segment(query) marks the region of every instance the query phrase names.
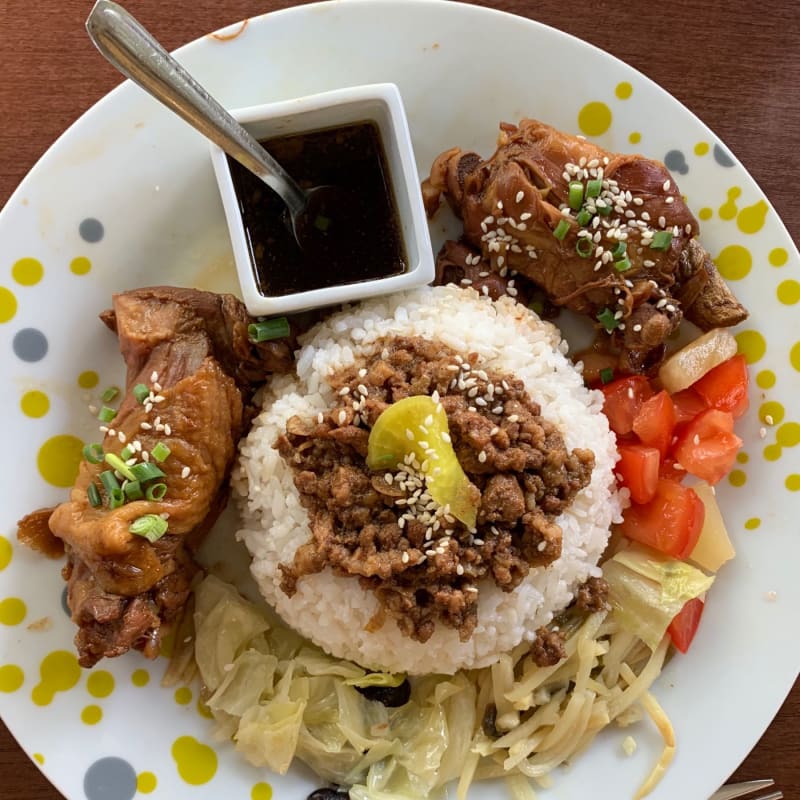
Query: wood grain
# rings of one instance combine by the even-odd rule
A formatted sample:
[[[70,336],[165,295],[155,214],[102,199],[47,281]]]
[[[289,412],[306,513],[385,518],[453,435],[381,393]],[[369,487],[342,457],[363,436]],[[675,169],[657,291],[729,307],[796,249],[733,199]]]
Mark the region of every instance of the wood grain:
[[[782,1],[717,3],[698,0],[620,4],[599,0],[534,0],[498,0],[480,3],[530,17],[585,39],[626,61],[664,87],[706,122],[744,164],[767,195],[795,240],[800,236],[800,211],[795,184],[800,173],[800,49],[797,45],[797,4]],[[87,0],[0,0],[0,104],[5,119],[0,127],[0,207],[19,182],[61,132],[118,82],[118,74],[97,55],[84,33],[83,24],[92,4]],[[179,0],[131,0],[126,4],[170,49],[237,20],[295,4],[282,0]],[[779,715],[732,779],[774,777],[787,798],[800,798],[800,684],[795,686]],[[0,723],[0,796],[5,800],[57,800],[61,798],[18,747],[6,728]],[[513,54],[476,54],[476,58],[505,58],[513,70]]]

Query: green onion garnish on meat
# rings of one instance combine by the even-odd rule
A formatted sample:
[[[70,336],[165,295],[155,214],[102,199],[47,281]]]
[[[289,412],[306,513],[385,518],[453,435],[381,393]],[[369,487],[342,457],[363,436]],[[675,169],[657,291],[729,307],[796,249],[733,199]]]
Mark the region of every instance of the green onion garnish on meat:
[[[584,207],[579,212],[576,218],[576,220],[580,226],[584,227],[587,226],[593,217],[592,213],[588,209]]]
[[[575,211],[579,210],[583,202],[584,194],[584,188],[582,183],[578,181],[571,181],[568,186],[568,204],[571,209]]]
[[[121,507],[125,502],[125,494],[121,487],[113,488],[109,495],[109,506],[112,510]]]
[[[630,259],[624,254],[623,257],[615,261],[614,264],[615,269],[619,272],[624,272],[630,269],[632,265]]]
[[[158,462],[162,462],[170,455],[171,451],[169,447],[162,442],[158,442],[150,451],[151,456]]]
[[[83,447],[83,456],[89,463],[94,464],[102,463],[104,456],[102,445],[97,443],[91,443],[93,444],[88,444]]]
[[[136,477],[131,468],[117,455],[112,453],[105,454],[105,462],[125,478],[130,481],[136,480]]]
[[[590,257],[594,249],[594,242],[590,236],[583,236],[578,238],[575,247],[576,251],[581,258],[586,258]]]
[[[111,402],[120,394],[120,389],[115,386],[111,386],[104,390],[101,396],[101,400],[105,403]]]
[[[133,457],[135,453],[131,446],[126,445],[120,453],[120,457],[125,461]]]
[[[598,200],[597,205],[596,204],[598,214],[602,216],[610,216],[612,212],[612,207],[608,201],[602,201]]]
[[[627,249],[627,244],[623,241],[619,241],[611,252],[611,254],[614,259],[618,259],[626,253]]]
[[[102,504],[102,499],[99,491],[95,483],[90,483],[87,489],[87,494],[88,500],[90,504],[93,508],[99,508]]]
[[[150,390],[144,383],[140,383],[135,385],[132,391],[134,396],[138,403],[143,404],[144,402],[150,394]]]
[[[673,236],[672,231],[657,231],[655,234],[650,245],[650,249],[664,251],[666,251],[670,246]]]
[[[99,477],[101,482],[108,496],[110,496],[114,489],[119,489],[120,487],[118,480],[114,474],[113,470],[104,470]]]
[[[99,420],[104,423],[111,422],[117,414],[116,410],[104,405],[100,410],[98,417]]]
[[[143,484],[152,479],[165,477],[165,473],[156,465],[150,462],[140,462],[128,468],[133,475],[132,480],[137,480]]]
[[[597,314],[597,319],[604,327],[609,333],[619,326],[619,321],[614,314],[609,308],[604,308],[601,312]]]
[[[145,491],[145,496],[148,501],[162,501],[167,491],[167,485],[162,482],[150,485]]]
[[[138,518],[131,523],[129,527],[129,531],[134,534],[145,538],[152,543],[158,540],[167,532],[168,524],[166,520],[159,516],[154,514],[148,514]]]
[[[570,225],[568,221],[564,219],[561,219],[553,231],[553,236],[560,241],[563,241],[570,229]]]
[[[252,342],[257,343],[282,338],[289,336],[290,330],[288,319],[285,316],[273,319],[256,322],[248,325],[248,334],[249,338]]]
[[[600,371],[600,377],[601,381],[604,385],[609,383],[613,380],[614,376],[614,372],[612,368],[605,368]]]
[[[140,481],[130,481],[125,484],[124,490],[126,498],[130,501],[140,500],[144,497],[144,493],[142,490]]]
[[[595,198],[600,196],[602,188],[602,179],[592,179],[587,182],[586,187],[586,198]]]

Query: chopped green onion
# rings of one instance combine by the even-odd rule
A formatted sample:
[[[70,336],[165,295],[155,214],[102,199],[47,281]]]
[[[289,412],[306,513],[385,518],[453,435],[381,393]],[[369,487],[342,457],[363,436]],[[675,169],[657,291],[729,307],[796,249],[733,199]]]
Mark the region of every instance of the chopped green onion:
[[[571,209],[576,211],[580,209],[583,202],[584,192],[584,188],[582,183],[577,181],[571,181],[568,186],[568,204]]]
[[[590,257],[594,249],[594,243],[591,237],[588,236],[578,237],[575,248],[577,252],[582,258],[586,258]]]
[[[95,483],[90,483],[87,489],[87,495],[90,505],[94,508],[100,507],[102,504],[102,499],[99,491]]]
[[[586,187],[586,196],[589,198],[595,198],[600,196],[602,188],[602,179],[592,179],[587,182]]]
[[[603,205],[597,204],[597,212],[602,216],[610,216],[613,210],[611,205],[605,200]]]
[[[570,225],[568,221],[564,219],[561,219],[553,231],[553,236],[562,242],[570,229]]]
[[[107,494],[110,496],[114,489],[119,489],[120,487],[117,479],[112,470],[104,470],[99,477],[101,482]]]
[[[615,269],[619,272],[624,272],[630,269],[632,265],[630,259],[626,256],[624,256],[620,259],[615,261],[614,264]]]
[[[248,335],[250,340],[255,343],[286,337],[290,334],[290,327],[286,317],[280,317],[268,320],[264,320],[248,325]]]
[[[316,228],[322,232],[326,232],[330,226],[331,222],[330,218],[323,215],[317,215],[313,223]]]
[[[102,463],[104,456],[102,445],[97,443],[88,444],[83,447],[83,457],[90,463],[95,464]]]
[[[604,308],[601,312],[597,314],[597,319],[604,327],[609,333],[619,326],[619,320],[615,317],[613,312],[608,308]]]
[[[158,462],[162,462],[170,455],[171,451],[169,447],[162,442],[158,442],[150,451],[151,456]]]
[[[111,402],[118,396],[120,392],[119,388],[115,386],[111,386],[104,391],[101,396],[101,400],[105,403]]]
[[[611,252],[612,258],[617,259],[626,254],[627,247],[627,243],[623,241],[619,241],[615,247]]]
[[[600,377],[601,381],[604,385],[609,383],[613,380],[614,374],[613,368],[605,368],[600,371]]]
[[[105,461],[125,478],[131,481],[136,480],[136,477],[132,470],[118,455],[111,453],[107,453],[105,456]]]
[[[129,468],[134,477],[130,480],[137,480],[142,484],[152,479],[157,478],[165,477],[165,473],[157,466],[150,462],[140,462]]]
[[[144,384],[140,383],[135,385],[132,391],[134,396],[138,403],[143,404],[146,399],[150,394],[150,389]]]
[[[159,483],[153,484],[146,489],[145,492],[146,499],[152,501],[161,501],[167,493],[167,485],[162,482]]]
[[[131,446],[126,445],[120,453],[120,457],[125,461],[129,459],[134,456],[135,452]]]
[[[129,531],[134,534],[145,538],[152,543],[158,540],[167,532],[168,524],[166,520],[159,516],[154,514],[148,514],[138,518],[131,523],[129,527]]]
[[[121,507],[125,502],[125,494],[122,488],[118,487],[109,492],[109,508],[114,509]]]
[[[665,251],[668,249],[671,243],[673,236],[672,231],[660,231],[656,232],[650,245],[650,249]]]
[[[583,227],[587,225],[591,220],[593,216],[591,212],[587,208],[583,207],[579,212],[576,219],[579,225]]]
[[[139,481],[128,481],[124,487],[125,496],[129,500],[133,501],[142,499],[144,495]]]
[[[117,412],[114,409],[104,405],[101,409],[98,415],[98,419],[102,422],[106,423],[112,421],[116,415]]]

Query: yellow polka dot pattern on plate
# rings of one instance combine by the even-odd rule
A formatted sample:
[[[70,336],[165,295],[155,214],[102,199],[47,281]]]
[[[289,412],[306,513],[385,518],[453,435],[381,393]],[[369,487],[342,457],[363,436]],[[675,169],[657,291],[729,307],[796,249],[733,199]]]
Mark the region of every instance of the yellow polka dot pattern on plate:
[[[105,670],[97,670],[91,672],[87,680],[87,690],[91,696],[99,699],[107,697],[113,692],[115,685],[115,680],[113,675],[109,672]]]
[[[0,600],[0,625],[11,626],[15,626],[21,623],[25,618],[27,611],[26,605],[22,599],[15,597],[11,597]]]
[[[734,186],[729,189],[727,193],[727,199],[725,203],[719,207],[718,212],[721,219],[726,220],[731,220],[735,218],[738,212],[738,208],[735,201],[740,196],[742,191],[740,187]]]
[[[750,251],[746,248],[740,245],[729,245],[722,250],[714,260],[718,267],[720,273],[726,280],[733,281],[740,280],[746,277],[749,273],[752,267],[752,257]]]
[[[775,373],[771,370],[761,370],[756,376],[756,382],[759,387],[763,389],[768,389],[774,386],[776,382],[776,378]]]
[[[785,305],[793,305],[800,301],[800,284],[797,280],[790,279],[780,283],[777,288],[777,295],[779,302]]]
[[[707,142],[699,142],[694,146],[694,151],[695,155],[700,156],[706,155],[709,151],[710,147]]]
[[[45,481],[54,486],[61,488],[71,488],[75,481],[82,456],[83,442],[75,436],[63,434],[49,438],[40,448],[37,457],[37,466],[40,474]]]
[[[40,418],[46,415],[49,410],[50,404],[48,396],[43,392],[36,390],[31,390],[23,394],[20,403],[20,407],[24,415],[33,418]]]
[[[41,706],[49,705],[57,692],[66,692],[73,688],[79,681],[81,674],[81,669],[74,653],[66,651],[52,651],[42,661],[40,667],[40,683],[35,686],[32,691],[32,699],[35,704]]]
[[[778,429],[776,436],[776,440],[779,445],[783,447],[793,447],[800,443],[800,423],[794,422],[787,422]]]
[[[701,220],[706,221],[712,218],[713,214],[713,210],[708,207],[703,207],[698,211],[698,216]]]
[[[618,98],[624,100],[628,99],[632,96],[633,92],[633,88],[631,84],[627,81],[623,81],[618,84],[615,89],[615,93]]]
[[[74,274],[80,276],[88,274],[91,269],[91,262],[87,257],[80,256],[72,259],[70,263],[70,271]]]
[[[731,485],[735,487],[740,487],[745,484],[747,479],[746,474],[742,470],[734,469],[729,473],[728,478]]]
[[[11,544],[8,539],[3,536],[0,536],[0,571],[3,571],[11,561],[13,554],[13,549]]]
[[[148,794],[154,791],[157,786],[157,777],[151,772],[146,771],[141,773],[137,777],[137,791],[143,794]]]
[[[78,377],[77,382],[80,388],[88,390],[94,388],[99,383],[99,376],[95,371],[89,370],[81,373]]]
[[[33,759],[40,765],[44,765],[45,761],[45,760],[44,756],[40,753],[34,753],[33,755]]]
[[[198,697],[196,708],[199,714],[203,717],[207,719],[214,719],[213,715],[211,711],[205,703],[203,702],[202,697]]]
[[[763,424],[774,425],[780,424],[783,420],[785,415],[785,410],[782,404],[776,401],[769,401],[762,404],[759,409],[759,418]]]
[[[142,669],[137,669],[132,673],[131,680],[134,686],[138,687],[142,687],[146,686],[149,682],[150,678],[149,674],[146,670]]]
[[[749,461],[749,456],[745,451],[740,451],[736,457],[736,461],[741,464],[747,464]]]
[[[103,713],[101,708],[96,705],[88,705],[81,711],[81,721],[87,725],[97,725],[102,719]]]
[[[780,267],[786,264],[788,260],[788,254],[787,249],[780,247],[771,250],[768,256],[769,263],[775,267]]]
[[[191,703],[192,697],[192,691],[187,687],[179,687],[174,694],[174,699],[177,704],[182,705],[187,705]]]
[[[755,204],[742,209],[737,218],[737,226],[743,233],[750,234],[755,234],[763,227],[768,209],[768,205],[764,200],[760,200]]]
[[[251,800],[271,800],[273,793],[271,785],[265,782],[261,782],[254,785],[251,791]]]
[[[630,133],[628,139],[631,144],[639,144],[641,141],[641,132],[635,131]]]
[[[21,688],[24,682],[24,672],[19,666],[11,664],[0,666],[0,692],[7,693],[12,693]]]
[[[748,530],[754,530],[760,527],[761,521],[759,518],[756,517],[748,519],[744,524],[744,527]]]
[[[782,449],[779,445],[775,444],[765,446],[763,453],[765,460],[770,461],[776,461],[781,458]]]
[[[212,779],[216,773],[218,761],[216,752],[210,747],[201,743],[191,736],[182,736],[175,740],[171,749],[172,756],[175,761],[179,775],[187,783],[194,785],[203,785]]]
[[[797,341],[792,347],[790,351],[790,362],[796,371],[800,371],[800,341]]]
[[[23,286],[33,286],[43,279],[44,269],[40,261],[34,258],[21,258],[14,263],[12,267],[12,278],[19,284]]]
[[[800,491],[800,474],[791,474],[787,476],[785,482],[785,486],[788,490],[793,492]]]
[[[5,287],[0,286],[0,323],[5,323],[11,320],[15,316],[17,309],[17,301],[15,295],[10,290]]]
[[[578,125],[582,133],[588,136],[600,136],[608,130],[612,122],[612,113],[609,107],[604,102],[594,101],[583,106],[578,115]]]
[[[735,337],[738,347],[738,351],[744,355],[748,364],[752,364],[760,360],[765,355],[767,344],[765,338],[760,332],[753,330],[746,330],[738,333]]]

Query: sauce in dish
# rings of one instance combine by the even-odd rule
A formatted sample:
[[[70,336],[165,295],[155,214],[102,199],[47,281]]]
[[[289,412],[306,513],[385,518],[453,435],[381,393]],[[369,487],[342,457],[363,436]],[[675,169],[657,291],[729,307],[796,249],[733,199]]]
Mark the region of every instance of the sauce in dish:
[[[327,185],[336,186],[335,207],[319,209],[314,218],[314,246],[301,249],[293,236],[283,202],[253,174],[230,158],[229,163],[260,292],[266,296],[277,296],[387,277],[405,272],[406,258],[384,150],[377,125],[369,120],[350,125],[266,139],[260,142],[304,188]]]

